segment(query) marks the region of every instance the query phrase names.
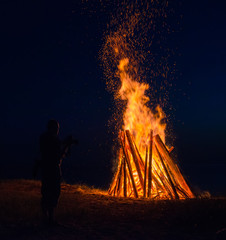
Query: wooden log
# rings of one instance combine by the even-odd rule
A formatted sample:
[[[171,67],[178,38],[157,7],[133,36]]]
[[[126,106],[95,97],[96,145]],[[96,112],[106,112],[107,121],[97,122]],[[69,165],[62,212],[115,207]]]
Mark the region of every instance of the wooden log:
[[[143,160],[138,149],[134,140],[134,138],[135,137],[131,136],[131,133],[130,135],[132,138],[133,143],[135,147],[136,152],[138,156],[140,166],[142,170],[143,172],[144,170],[144,166],[145,168]]]
[[[157,174],[153,169],[152,187],[152,199],[154,195],[155,190],[156,192],[156,194],[159,195],[158,192],[159,190],[163,190],[161,191],[165,190],[163,189],[160,181],[158,178]]]
[[[184,192],[184,188],[183,190],[178,184],[177,189],[178,191],[179,189],[179,191],[185,198],[189,198],[189,197],[185,191]]]
[[[154,182],[156,186],[156,188],[160,188],[161,190],[162,186],[161,188],[161,183],[160,179],[156,177],[158,175],[154,176],[156,175],[154,173],[152,176],[152,184]]]
[[[112,195],[115,185],[114,180],[115,182],[115,178],[114,176],[113,181],[108,191],[108,194],[111,195]]]
[[[116,191],[118,183],[118,177],[116,180],[116,184],[114,188],[113,194],[114,198],[116,195]]]
[[[127,197],[127,181],[126,166],[126,161],[124,156],[123,163],[123,169],[124,175],[123,173],[124,177],[124,183],[123,187],[124,191],[124,197]]]
[[[161,162],[165,172],[172,188],[176,199],[179,199],[179,197],[177,193],[176,189],[174,185],[167,169],[165,165],[164,161],[161,156],[159,151],[156,145],[155,145],[158,156]]]
[[[139,177],[140,184],[143,190],[144,183],[143,178],[140,167],[138,158],[137,157],[136,153],[131,137],[129,130],[126,130],[126,134],[129,145],[133,158],[133,160],[135,164],[136,170],[138,174],[138,179]]]
[[[174,166],[176,166],[171,158],[171,156],[170,159],[172,161],[173,165],[171,163],[171,167],[169,167],[169,161],[167,161],[165,162],[164,160],[165,166],[166,167],[169,174],[174,185],[175,186],[179,185],[178,184],[175,178],[177,176],[171,172],[172,166],[176,167]],[[175,147],[171,147],[168,151],[169,155],[169,157],[171,152],[174,148]],[[167,148],[166,149],[167,151]],[[159,151],[160,153],[160,150]]]
[[[164,189],[164,188],[161,177],[159,175],[156,170],[153,169],[152,180],[152,187],[156,186],[155,187],[157,192],[160,188],[161,191],[166,191],[166,189]],[[171,191],[167,191],[167,192],[170,196],[169,192]],[[172,197],[169,197],[173,199],[173,195]]]
[[[174,177],[174,176],[171,171],[167,163],[164,161],[165,167],[166,167],[168,172],[170,176],[174,186],[177,186],[177,183]],[[165,185],[170,191],[171,187],[170,187],[171,185],[163,173],[161,172],[161,174],[165,177],[163,177],[160,179],[164,178],[163,179],[165,183]],[[173,193],[174,193],[172,190],[171,194],[173,197]],[[158,148],[160,155],[161,155],[160,151]],[[157,160],[156,163],[158,166]],[[165,160],[164,158],[161,159]],[[161,171],[161,168],[159,168],[160,170]],[[159,162],[160,164],[162,163],[160,162]],[[169,186],[166,185],[168,184]]]
[[[127,150],[125,147],[125,145],[122,140],[121,138],[121,143],[122,147],[126,162],[128,167],[129,173],[131,180],[134,192],[135,197],[138,198],[138,194],[135,182],[133,176],[132,170],[129,159],[128,155]]]
[[[144,176],[144,186],[143,193],[143,197],[146,197],[146,193],[147,191],[146,187],[147,179],[147,164],[148,152],[148,148],[146,145],[146,150],[145,161]]]
[[[115,192],[118,192],[114,189],[117,187],[117,182],[122,166],[122,161],[124,161],[120,159],[119,164],[118,162],[118,167],[116,173],[114,175],[113,180],[109,189],[108,192],[109,195],[115,195]],[[123,157],[122,155],[121,157]],[[120,183],[121,185],[121,182]]]
[[[169,154],[174,150],[174,147],[173,146],[168,150]]]
[[[166,181],[165,183],[165,178],[161,177],[157,172],[154,173],[158,176],[159,182],[160,180],[164,188],[162,188],[169,196],[172,200],[173,198],[173,196],[169,188],[168,187]]]
[[[122,162],[121,162],[119,167],[119,171],[116,181],[115,189],[114,192],[114,196],[119,196],[119,190],[120,186],[121,176],[120,178],[121,170]]]
[[[151,193],[152,177],[152,156],[153,140],[153,130],[151,130],[150,135],[149,153],[149,157],[148,162],[149,160],[148,167],[148,197],[151,197]]]
[[[175,180],[177,183],[177,184],[181,186],[181,188],[185,190],[189,197],[190,198],[194,198],[195,196],[190,189],[184,178],[181,173],[178,167],[171,158],[167,149],[166,148],[165,144],[162,141],[159,135],[156,135],[154,140],[161,154],[165,160],[171,171],[173,176],[174,176]]]
[[[118,177],[119,171],[119,167],[118,167],[116,172],[113,178],[113,180],[108,192],[109,195],[112,195],[113,193],[113,191],[116,185]]]
[[[120,190],[122,183],[122,168],[123,164],[121,161],[120,168],[118,178],[118,185],[116,190],[117,194],[117,196],[120,196],[120,192],[121,188]]]
[[[117,178],[118,178],[119,171],[119,167],[121,163],[122,160],[121,160],[123,157],[123,151],[121,147],[119,155],[119,160],[117,168],[117,170],[116,170],[114,175],[112,179],[112,182],[109,188],[108,193],[110,195],[114,194],[113,193],[113,191],[115,187]],[[121,132],[120,135],[121,137]]]
[[[186,190],[186,192],[189,192],[192,197],[192,195],[194,196],[187,184],[178,167],[171,158],[168,151],[166,147],[162,141],[159,135],[157,135],[155,139],[155,141],[157,145],[160,152],[166,161],[166,162],[169,167],[171,171],[173,176],[174,176],[175,180],[180,186]]]
[[[180,171],[179,166],[178,168],[177,164],[175,164],[175,170],[176,168],[177,172],[180,172],[181,176],[182,179],[180,180],[184,183],[178,185],[180,185],[180,186],[186,193],[189,199],[190,198],[194,198],[196,197],[192,192],[190,189],[189,184],[188,184],[183,176]]]
[[[156,170],[155,170],[153,175],[152,175],[154,179],[154,176],[157,176],[156,178],[156,180],[158,176],[158,178],[161,183],[162,183],[163,187],[160,187],[167,192],[171,199],[173,199],[173,196],[170,190],[170,188],[168,188],[167,183],[165,181],[165,177],[161,177],[161,175],[164,176],[164,174],[163,174],[161,169],[157,162],[158,161],[155,161],[156,169],[157,167],[158,171]],[[154,147],[153,150],[157,151]],[[159,176],[158,170],[160,173],[160,174]]]
[[[177,186],[178,185],[176,179],[175,181],[175,177],[173,176],[175,176],[171,171],[172,167],[171,169],[163,157],[161,156],[164,162],[166,168],[169,174],[174,186]],[[159,150],[160,156],[161,154]]]
[[[127,197],[130,197],[133,191],[132,188],[133,190],[132,183],[130,178],[130,174],[127,166],[126,170],[127,178],[128,182],[127,180]]]

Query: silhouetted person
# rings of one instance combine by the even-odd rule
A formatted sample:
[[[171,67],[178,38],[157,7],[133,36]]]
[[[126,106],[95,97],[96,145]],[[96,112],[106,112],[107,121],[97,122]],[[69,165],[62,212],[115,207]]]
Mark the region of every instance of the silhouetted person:
[[[41,203],[42,210],[45,216],[49,218],[49,223],[50,225],[54,224],[54,209],[56,208],[60,194],[61,188],[61,163],[62,159],[66,154],[70,145],[77,142],[69,136],[65,141],[61,142],[58,137],[59,129],[59,123],[55,120],[50,120],[47,125],[47,131],[40,136],[40,145],[41,159],[36,165],[35,169],[36,173],[39,166],[41,169],[41,182],[42,180],[41,192],[42,196]]]
[[[50,120],[48,123],[46,132],[40,136],[40,144],[41,160],[40,164],[42,176],[42,184],[41,191],[42,195],[41,204],[44,215],[48,215],[50,224],[54,223],[54,208],[56,208],[60,194],[61,170],[60,171],[61,151],[61,143],[58,137],[59,129],[59,123],[54,120]]]

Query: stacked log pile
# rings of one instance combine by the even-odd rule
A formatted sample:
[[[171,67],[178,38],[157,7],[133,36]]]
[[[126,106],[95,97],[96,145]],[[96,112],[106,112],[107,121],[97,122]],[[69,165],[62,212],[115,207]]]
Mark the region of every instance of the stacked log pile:
[[[130,132],[127,130],[121,132],[120,136],[121,148],[117,170],[115,174],[111,185],[108,191],[110,195],[120,197],[146,197],[154,199],[179,199],[194,198],[194,195],[190,189],[177,165],[170,156],[172,149],[168,150],[158,134],[153,137],[153,131],[150,132],[150,139],[149,143],[146,147],[145,159],[142,158],[140,153]]]

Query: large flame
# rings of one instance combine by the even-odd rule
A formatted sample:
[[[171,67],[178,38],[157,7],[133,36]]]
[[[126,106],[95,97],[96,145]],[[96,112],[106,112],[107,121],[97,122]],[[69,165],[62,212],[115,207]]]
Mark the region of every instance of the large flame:
[[[134,140],[139,149],[141,155],[144,160],[146,146],[149,140],[150,129],[152,129],[155,135],[159,134],[161,138],[165,142],[165,131],[166,125],[163,121],[165,115],[162,109],[159,105],[156,108],[154,114],[151,110],[147,105],[149,101],[149,97],[144,93],[149,89],[149,85],[145,83],[141,83],[132,78],[127,72],[127,68],[129,64],[129,58],[125,58],[120,60],[118,65],[119,75],[121,82],[121,87],[119,91],[120,98],[127,101],[125,112],[123,114],[123,130],[130,130],[134,138]]]
[[[112,184],[109,190],[111,195],[114,188],[114,196],[132,196],[137,197],[142,196],[146,196],[146,193],[150,191],[149,197],[161,199],[171,198],[172,199],[176,199],[193,198],[194,196],[182,175],[178,167],[170,157],[169,152],[164,143],[165,139],[165,131],[166,125],[163,121],[165,115],[160,106],[157,106],[154,114],[147,105],[150,99],[145,93],[149,88],[148,84],[137,81],[130,76],[129,71],[129,58],[123,58],[119,60],[118,69],[118,76],[122,82],[118,92],[120,99],[126,101],[126,107],[123,116],[123,125],[121,129],[126,133],[126,136],[119,131],[119,136],[122,142],[121,151],[119,151],[118,160],[118,168]],[[124,175],[124,185],[122,188],[122,175]],[[155,135],[153,147],[149,147],[153,145],[153,135]],[[122,191],[126,188],[126,193]],[[150,182],[149,177],[153,178]],[[147,183],[149,187],[148,191],[147,190]],[[125,177],[126,175],[130,175],[130,177]],[[147,157],[148,151],[149,153],[149,157]],[[124,173],[122,174],[123,169],[124,167]]]

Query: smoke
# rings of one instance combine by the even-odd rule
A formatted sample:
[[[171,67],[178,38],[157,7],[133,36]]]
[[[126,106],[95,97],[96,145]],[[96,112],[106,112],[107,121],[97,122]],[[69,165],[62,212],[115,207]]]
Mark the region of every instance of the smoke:
[[[211,198],[211,194],[210,192],[206,190],[201,190],[198,186],[194,186],[196,187],[193,187],[193,191],[196,197],[200,199],[207,199]]]

